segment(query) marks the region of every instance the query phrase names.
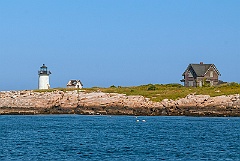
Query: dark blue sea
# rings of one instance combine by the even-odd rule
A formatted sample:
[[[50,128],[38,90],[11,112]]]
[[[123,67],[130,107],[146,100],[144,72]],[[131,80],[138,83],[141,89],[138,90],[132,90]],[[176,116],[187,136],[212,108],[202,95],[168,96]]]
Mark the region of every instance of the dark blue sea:
[[[107,160],[111,161],[116,160],[134,160],[138,161],[151,160],[222,160],[240,160],[240,118],[234,117],[227,118],[203,117],[154,117],[114,116],[93,116],[71,115],[49,115],[27,116],[10,116],[0,116],[0,160],[95,160]]]

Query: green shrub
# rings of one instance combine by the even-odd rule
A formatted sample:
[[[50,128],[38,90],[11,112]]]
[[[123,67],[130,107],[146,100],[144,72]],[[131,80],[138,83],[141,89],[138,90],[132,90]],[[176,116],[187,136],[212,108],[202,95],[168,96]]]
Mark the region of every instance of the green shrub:
[[[169,87],[179,87],[177,88],[184,87],[180,84],[176,83],[170,83],[172,84],[167,84],[164,86]]]
[[[152,91],[157,89],[156,86],[151,84],[151,86],[150,84],[147,90],[149,91]]]
[[[239,87],[240,84],[239,84],[235,82],[232,82],[228,84],[228,86],[235,87]]]

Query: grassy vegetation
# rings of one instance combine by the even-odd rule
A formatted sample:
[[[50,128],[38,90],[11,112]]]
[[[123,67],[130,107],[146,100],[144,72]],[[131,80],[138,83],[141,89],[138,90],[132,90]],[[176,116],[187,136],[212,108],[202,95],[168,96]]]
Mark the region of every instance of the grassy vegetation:
[[[230,84],[225,84],[220,86],[212,87],[199,87],[195,88],[183,87],[182,85],[178,84],[168,84],[164,85],[158,84],[151,84],[138,86],[130,87],[118,87],[112,86],[108,88],[92,87],[94,88],[85,88],[84,90],[89,91],[87,92],[100,91],[110,93],[119,93],[129,95],[141,95],[145,97],[149,98],[153,101],[161,101],[164,99],[171,99],[176,100],[176,99],[185,97],[189,94],[200,94],[214,96],[226,95],[235,94],[239,94],[240,92],[240,84],[236,83],[228,83]]]
[[[81,89],[87,92],[95,92],[99,91],[109,93],[117,93],[129,95],[141,95],[145,97],[149,98],[153,101],[161,101],[164,99],[171,99],[176,100],[176,99],[185,97],[189,94],[200,94],[214,96],[238,94],[240,93],[240,84],[236,83],[230,83],[222,85],[213,87],[199,87],[195,88],[183,87],[182,85],[178,84],[164,84],[166,85],[158,84],[151,84],[138,86],[128,87],[122,87],[118,86],[118,87],[114,86],[114,85],[108,88],[94,87]],[[57,88],[56,89],[42,90],[36,90],[34,91],[44,92],[57,90],[64,91],[76,90],[77,89]]]

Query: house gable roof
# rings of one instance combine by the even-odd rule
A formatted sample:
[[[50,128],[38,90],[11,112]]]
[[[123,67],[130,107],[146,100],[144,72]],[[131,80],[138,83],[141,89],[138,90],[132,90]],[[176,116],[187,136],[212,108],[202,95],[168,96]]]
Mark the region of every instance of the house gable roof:
[[[183,77],[185,73],[192,68],[192,69],[196,75],[197,77],[201,77],[205,76],[208,71],[211,67],[213,67],[215,71],[216,71],[218,75],[221,75],[220,72],[219,72],[214,64],[205,64],[202,63],[198,64],[189,64],[189,65],[183,74]]]
[[[78,82],[82,85],[80,86],[83,86],[82,82],[79,80],[70,80],[67,85],[68,86],[76,86]]]

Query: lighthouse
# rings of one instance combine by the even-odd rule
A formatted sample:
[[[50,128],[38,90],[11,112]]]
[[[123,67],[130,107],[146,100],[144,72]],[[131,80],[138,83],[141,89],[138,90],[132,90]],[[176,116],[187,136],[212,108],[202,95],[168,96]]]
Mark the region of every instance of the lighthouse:
[[[52,72],[48,71],[47,67],[44,63],[43,65],[38,72],[39,77],[38,84],[38,89],[49,89],[50,87],[49,80],[49,76],[51,73]]]

